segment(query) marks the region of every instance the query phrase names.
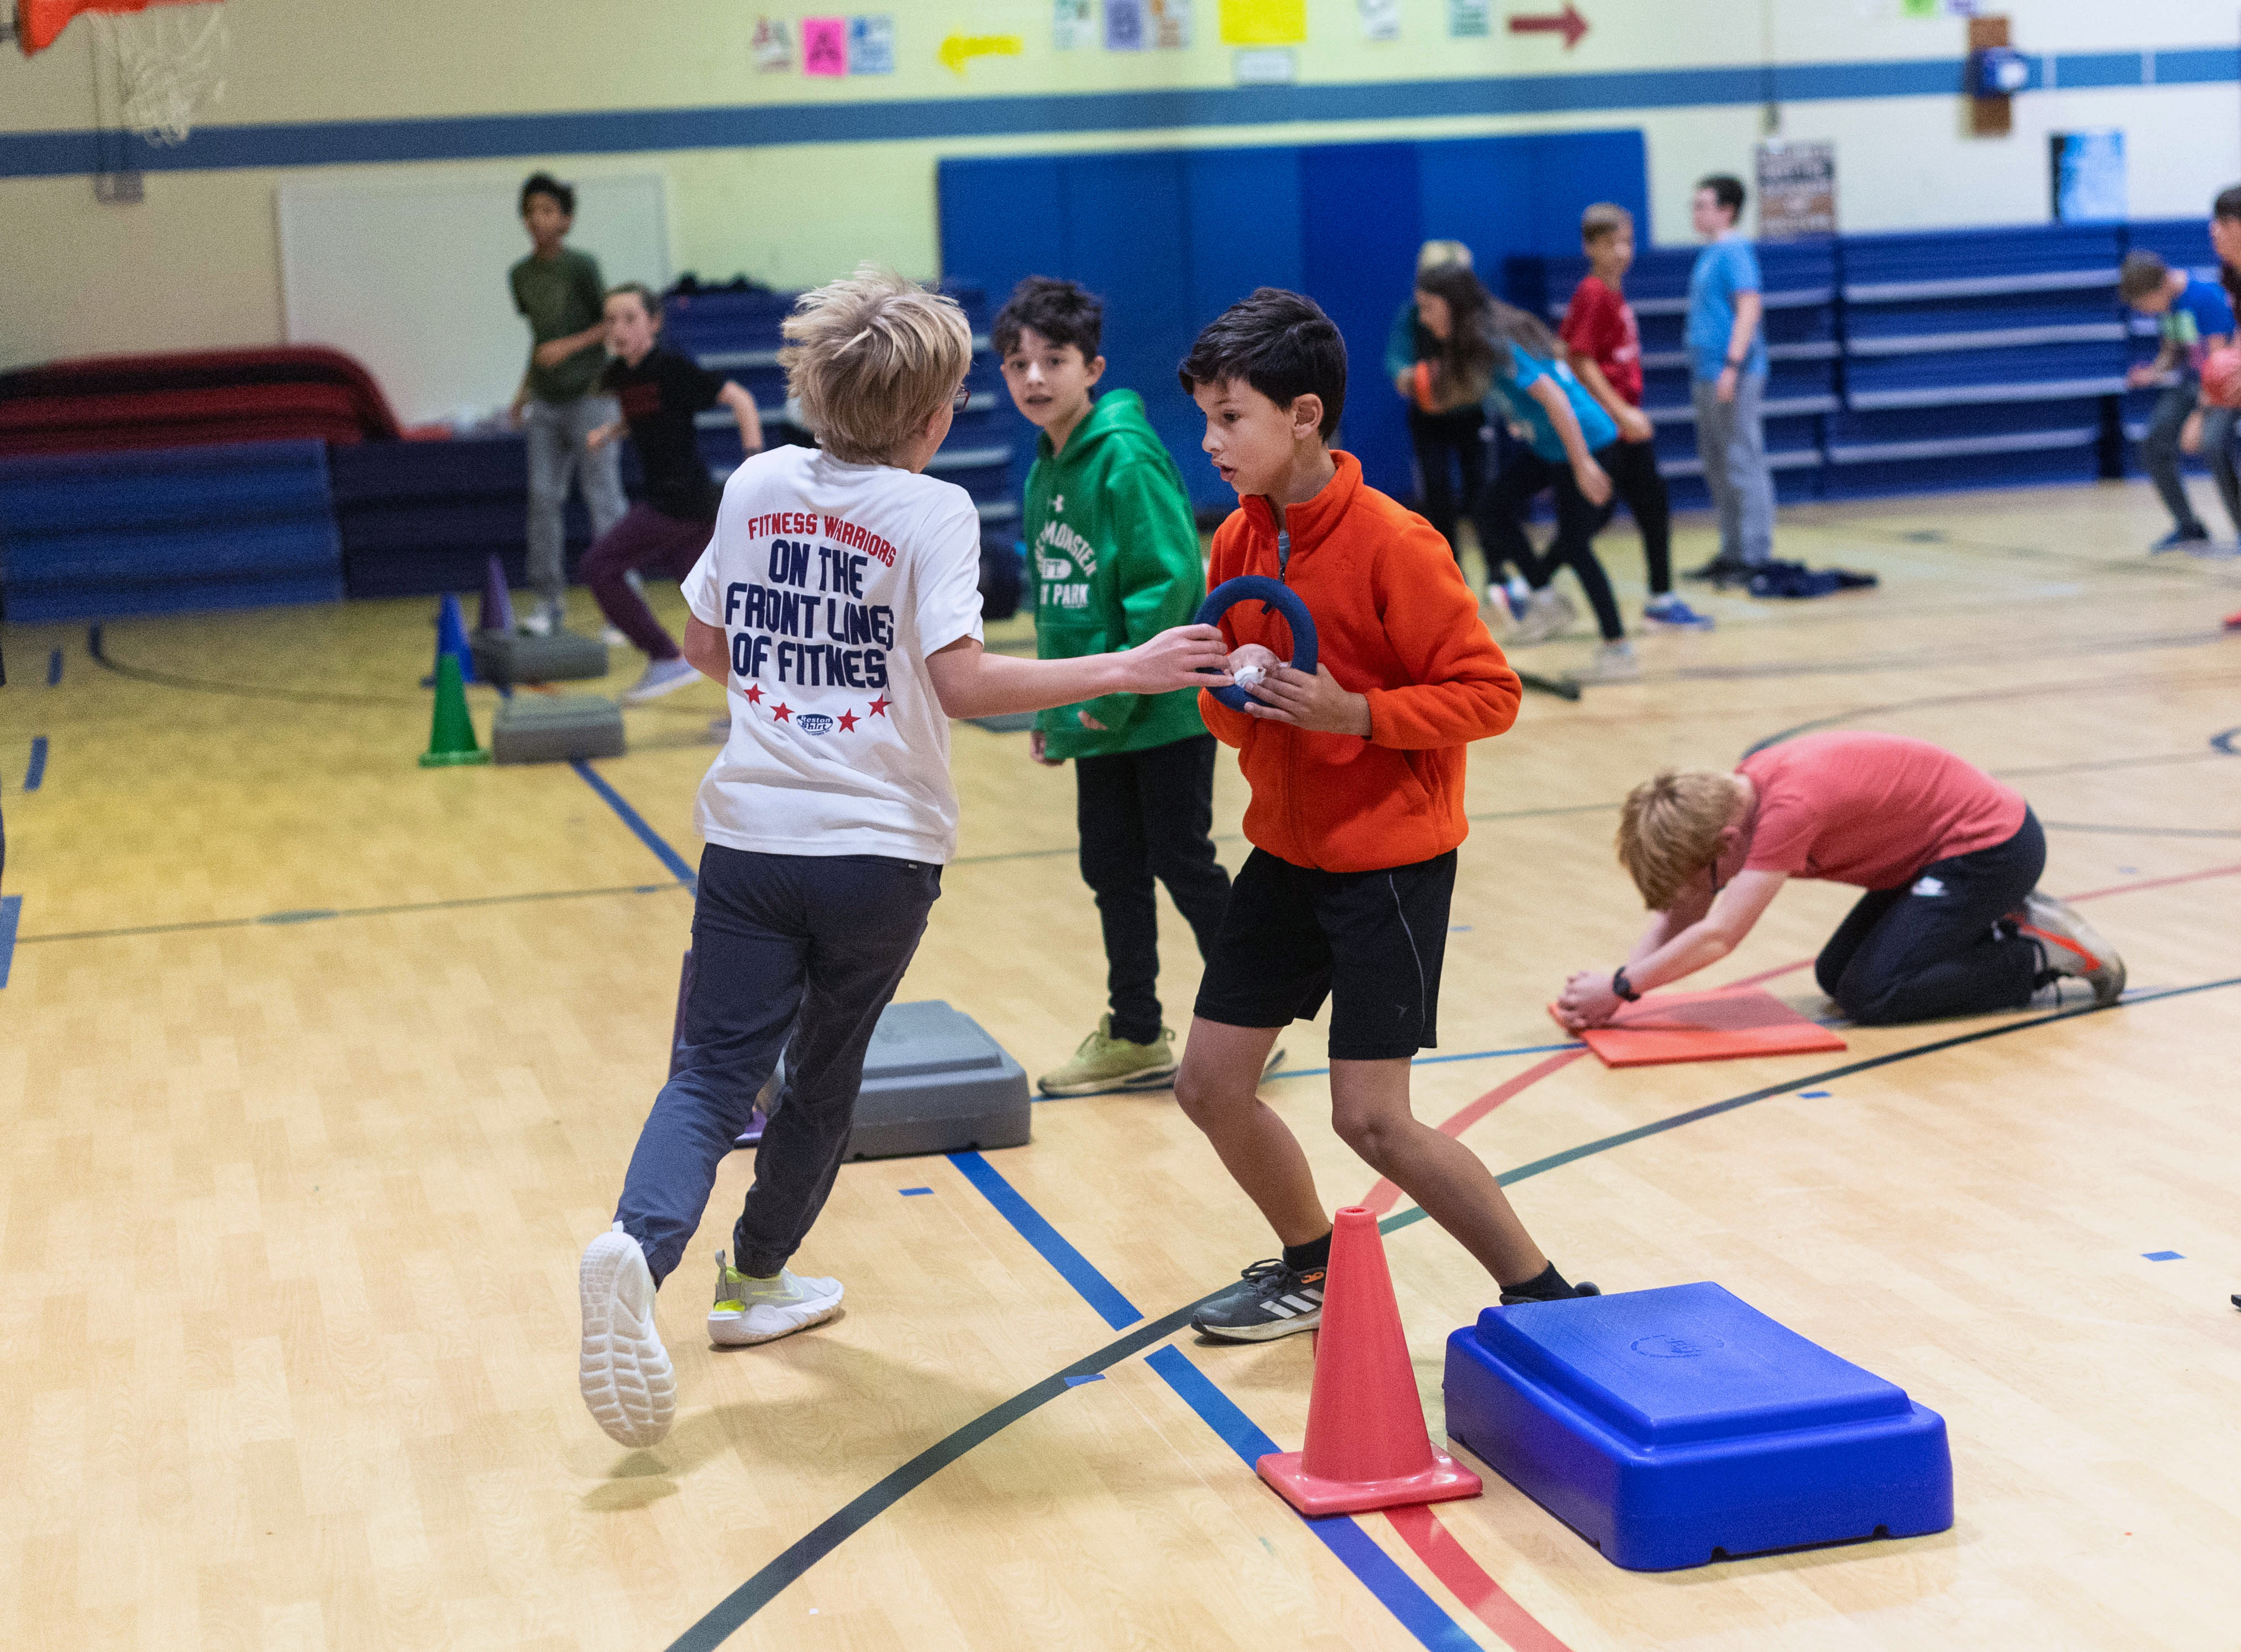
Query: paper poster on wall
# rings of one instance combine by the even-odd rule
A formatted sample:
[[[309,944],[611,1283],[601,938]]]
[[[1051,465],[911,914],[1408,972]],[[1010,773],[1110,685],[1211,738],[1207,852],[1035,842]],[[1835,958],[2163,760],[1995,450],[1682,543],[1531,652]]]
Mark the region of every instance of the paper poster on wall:
[[[2128,217],[2128,188],[2123,131],[2113,128],[2080,132],[2049,134],[2052,204],[2055,221],[2068,224],[2117,222]]]
[[[1365,40],[1375,42],[1394,42],[1401,38],[1401,0],[1357,0],[1361,36]]]
[[[1833,143],[1769,140],[1756,144],[1756,175],[1759,204],[1759,239],[1774,241],[1834,235],[1836,231],[1836,184]]]
[[[1293,84],[1298,80],[1297,53],[1284,48],[1256,48],[1234,52],[1234,77],[1238,84]]]
[[[1307,37],[1306,0],[1219,0],[1220,35],[1224,44],[1244,46],[1282,46],[1303,43]]]
[[[839,17],[804,17],[800,25],[802,70],[806,76],[840,77],[847,73],[847,20]]]
[[[1490,37],[1492,31],[1492,0],[1448,0],[1448,34],[1452,38]]]
[[[850,75],[884,75],[894,72],[894,23],[891,16],[856,16],[848,19],[847,70]]]
[[[1187,49],[1192,44],[1194,0],[1148,0],[1150,44],[1160,50]]]
[[[1126,51],[1143,50],[1147,45],[1142,0],[1105,0],[1104,45],[1107,50]]]
[[[1093,0],[1053,0],[1053,39],[1054,50],[1069,50],[1094,46],[1096,41],[1092,9]]]
[[[791,39],[786,22],[766,17],[759,17],[750,47],[751,61],[759,73],[782,72],[793,67],[793,50]]]

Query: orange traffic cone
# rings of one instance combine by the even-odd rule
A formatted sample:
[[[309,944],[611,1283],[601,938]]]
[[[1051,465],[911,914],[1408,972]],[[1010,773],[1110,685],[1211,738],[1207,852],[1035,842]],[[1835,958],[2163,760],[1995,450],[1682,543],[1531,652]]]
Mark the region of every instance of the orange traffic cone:
[[[1474,1496],[1483,1490],[1479,1477],[1431,1445],[1374,1212],[1356,1206],[1337,1212],[1317,1345],[1305,1450],[1265,1455],[1255,1464],[1260,1475],[1303,1514],[1311,1517]]]

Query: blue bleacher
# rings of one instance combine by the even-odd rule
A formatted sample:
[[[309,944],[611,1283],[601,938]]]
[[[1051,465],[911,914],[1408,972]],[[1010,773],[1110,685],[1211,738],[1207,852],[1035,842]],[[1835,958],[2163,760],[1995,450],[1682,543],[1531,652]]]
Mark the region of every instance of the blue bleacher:
[[[7,617],[18,623],[78,620],[117,616],[334,600],[344,595],[343,572],[324,442],[298,440],[0,459],[0,561],[4,563]]]

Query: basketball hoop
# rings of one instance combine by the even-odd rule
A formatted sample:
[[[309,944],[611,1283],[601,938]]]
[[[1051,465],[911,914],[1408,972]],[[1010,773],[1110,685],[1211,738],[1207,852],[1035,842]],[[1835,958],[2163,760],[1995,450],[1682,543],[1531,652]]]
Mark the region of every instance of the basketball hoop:
[[[175,145],[187,138],[196,116],[223,97],[228,37],[217,0],[14,0],[15,36],[27,57],[48,47],[74,17],[83,13],[97,35],[97,53],[113,66],[118,124],[155,143]]]

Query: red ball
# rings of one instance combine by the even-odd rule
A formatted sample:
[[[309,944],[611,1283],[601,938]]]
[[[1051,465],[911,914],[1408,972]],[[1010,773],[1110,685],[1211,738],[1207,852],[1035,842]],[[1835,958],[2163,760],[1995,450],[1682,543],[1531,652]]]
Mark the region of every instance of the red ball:
[[[2214,405],[2229,408],[2241,407],[2241,348],[2228,345],[2212,350],[2206,356],[2200,369],[2204,397]]]

